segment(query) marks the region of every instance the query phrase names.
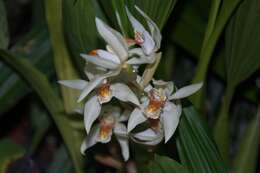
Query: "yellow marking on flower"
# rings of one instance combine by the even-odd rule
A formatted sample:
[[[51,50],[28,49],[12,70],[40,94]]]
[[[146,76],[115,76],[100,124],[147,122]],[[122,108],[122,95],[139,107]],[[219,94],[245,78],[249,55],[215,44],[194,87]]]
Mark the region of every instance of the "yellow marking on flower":
[[[97,49],[91,51],[90,50],[89,55],[93,56],[97,56]]]
[[[165,104],[166,98],[163,92],[164,91],[160,89],[158,90],[154,89],[150,92],[149,97],[149,103],[147,107],[146,107],[144,111],[147,117],[153,119],[158,119],[160,116],[162,109],[163,108]]]
[[[106,116],[100,119],[100,129],[98,137],[99,140],[102,141],[106,140],[108,138],[111,131],[114,128],[115,120],[113,116]]]
[[[101,100],[101,102],[105,102],[109,100],[111,97],[112,93],[110,89],[110,85],[106,83],[101,85],[97,88],[97,94]]]

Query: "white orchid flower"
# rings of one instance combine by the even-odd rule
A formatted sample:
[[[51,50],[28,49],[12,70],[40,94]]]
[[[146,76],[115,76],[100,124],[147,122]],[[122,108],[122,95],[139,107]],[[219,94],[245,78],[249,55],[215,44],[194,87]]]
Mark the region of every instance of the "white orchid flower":
[[[101,20],[98,18],[96,18],[96,23],[97,29],[99,33],[106,42],[107,43],[106,50],[99,49],[91,51],[89,54],[81,54],[81,58],[82,56],[86,61],[96,65],[107,70],[112,71],[119,71],[119,73],[122,68],[127,68],[132,63],[128,63],[128,58],[131,56],[137,55],[136,53],[136,49],[130,50],[129,47],[136,43],[135,42],[135,41],[131,39],[127,39],[123,37],[120,33],[107,25]],[[138,64],[140,64],[147,63],[145,62],[141,63]],[[137,53],[140,53],[140,49],[139,52]]]
[[[137,125],[146,121],[150,122],[152,131],[159,131],[162,127],[164,132],[165,144],[169,140],[174,133],[178,125],[180,116],[182,112],[182,108],[179,99],[187,97],[193,94],[197,91],[202,87],[202,83],[195,84],[183,87],[174,92],[174,86],[172,82],[158,81],[153,80],[154,88],[150,85],[146,86],[145,92],[147,92],[148,96],[145,96],[142,100],[142,104],[138,107],[134,109],[130,116],[128,123],[128,132],[134,129]]]
[[[78,101],[80,101],[87,97],[94,89],[94,93],[88,100],[85,104],[84,109],[84,119],[85,127],[88,134],[93,123],[98,117],[101,111],[102,104],[108,102],[114,97],[121,101],[126,102],[130,102],[136,105],[140,104],[138,99],[131,89],[126,85],[122,83],[114,83],[110,84],[106,78],[107,77],[115,74],[111,72],[105,75],[97,76],[92,76],[91,80],[90,81],[80,80],[67,80],[59,81],[59,83],[71,88],[77,89],[82,91],[79,97]],[[91,77],[90,73],[89,76]]]
[[[107,143],[111,140],[112,134],[115,134],[116,138],[118,141],[120,145],[122,154],[125,161],[129,159],[129,153],[128,138],[127,129],[123,122],[127,120],[129,116],[129,112],[125,111],[121,115],[120,110],[118,107],[106,107],[105,111],[101,114],[99,121],[99,123],[93,126],[90,131],[86,138],[83,142],[81,146],[81,153],[84,154],[86,150],[94,145],[99,142],[102,143]]]
[[[155,53],[159,50],[161,43],[161,34],[159,29],[157,25],[149,18],[147,14],[146,14],[140,9],[136,6],[135,7],[140,14],[145,18],[150,30],[150,32],[148,32],[145,28],[130,12],[126,6],[126,11],[129,19],[134,29],[135,39],[136,43],[141,46],[144,54],[143,55],[141,51],[137,53],[142,57],[140,58],[134,58],[129,60],[128,62],[129,64],[148,63],[153,63],[155,59]]]

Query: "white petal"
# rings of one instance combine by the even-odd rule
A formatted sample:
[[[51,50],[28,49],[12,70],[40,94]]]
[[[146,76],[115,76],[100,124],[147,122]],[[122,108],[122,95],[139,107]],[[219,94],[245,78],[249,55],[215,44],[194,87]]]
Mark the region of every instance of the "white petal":
[[[57,82],[65,86],[75,89],[81,90],[86,87],[88,82],[84,80],[61,80]]]
[[[142,33],[145,31],[146,31],[142,24],[137,20],[136,20],[127,7],[126,8],[127,15],[131,23],[133,28],[134,28],[134,30],[139,32]]]
[[[99,133],[100,127],[97,125],[93,126],[93,127],[90,132],[87,136],[86,138],[81,145],[81,149],[80,147],[81,152],[84,156],[85,152],[85,150],[86,150],[91,147],[97,143],[97,138]]]
[[[166,104],[162,114],[161,117],[163,124],[165,139],[165,143],[171,138],[175,131],[178,125],[180,116],[181,114],[181,106],[180,104],[176,105],[170,102],[166,102]]]
[[[135,108],[131,114],[129,119],[128,122],[127,129],[128,127],[127,131],[129,132],[134,129],[137,125],[142,123],[147,120],[145,116],[143,114],[141,110],[137,108]]]
[[[150,145],[153,146],[158,144],[163,140],[163,136],[164,137],[162,132],[161,131],[155,132],[151,129],[148,129],[144,131],[134,135],[131,138],[134,142],[146,145]]]
[[[156,24],[149,18],[147,14],[144,13],[141,9],[136,6],[135,7],[137,10],[146,20],[150,29],[153,39],[155,40],[157,49],[161,48],[160,47],[161,41],[161,35],[160,30]]]
[[[143,57],[137,58],[135,57],[130,59],[125,63],[132,65],[137,65],[146,64],[150,62],[150,61]]]
[[[175,92],[172,96],[169,97],[170,100],[175,99],[179,99],[187,97],[195,93],[196,92],[202,87],[203,83],[196,83],[198,84],[194,84],[186,86],[182,88],[181,88]]]
[[[128,138],[125,137],[117,136],[117,139],[120,145],[122,154],[125,162],[126,161],[129,159],[129,149]]]
[[[97,50],[97,52],[98,56],[109,61],[111,61],[117,64],[120,64],[120,59],[114,54],[107,51],[101,50]]]
[[[98,97],[96,96],[94,96],[88,100],[85,105],[84,110],[84,122],[86,131],[88,134],[93,123],[98,117],[101,111],[101,106],[99,102],[98,101]]]
[[[137,55],[138,56],[145,56],[143,50],[140,48],[132,48],[134,49],[130,49],[129,52],[129,56]]]
[[[118,136],[125,137],[127,137],[127,129],[125,125],[121,123],[116,123],[115,127],[114,128],[114,134]]]
[[[147,129],[144,131],[134,134],[134,137],[137,139],[144,141],[149,141],[154,140],[158,138],[158,134],[153,130],[149,128],[150,129]]]
[[[143,49],[146,55],[149,55],[154,51],[155,47],[155,43],[153,39],[147,31],[146,31],[144,32],[143,33],[144,41],[141,45],[141,46]]]
[[[108,26],[101,20],[98,18],[96,18],[96,21],[97,29],[99,33],[103,38],[112,48],[122,61],[123,61],[127,58],[128,54],[127,50],[127,46],[124,39],[123,39],[122,35]]]
[[[125,102],[129,102],[128,101],[133,103],[137,105],[140,105],[138,98],[136,96],[127,85],[121,83],[118,83],[111,85],[112,95],[118,99]]]
[[[93,79],[94,80],[89,81],[87,86],[84,88],[77,101],[79,102],[83,100],[88,94],[100,84],[102,83],[102,81],[107,77],[105,76],[99,76]]]
[[[114,69],[118,68],[119,65],[118,64],[113,62],[113,61],[102,58],[97,56],[93,56],[84,54],[80,54],[82,58],[83,58],[87,61],[92,63],[98,66],[109,69]]]

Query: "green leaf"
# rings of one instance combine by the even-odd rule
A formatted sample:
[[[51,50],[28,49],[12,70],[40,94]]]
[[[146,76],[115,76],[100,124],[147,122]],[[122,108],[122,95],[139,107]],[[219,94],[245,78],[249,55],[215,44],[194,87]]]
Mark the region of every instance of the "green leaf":
[[[25,153],[25,149],[19,145],[16,144],[9,139],[7,138],[5,138],[0,141],[0,150],[1,148],[0,157],[0,172],[6,172],[6,169],[11,162],[17,159],[22,157]]]
[[[34,153],[44,137],[45,137],[46,132],[47,132],[51,125],[51,121],[46,111],[36,102],[32,102],[31,104],[30,117],[32,129],[33,130],[31,144],[30,142],[30,147],[28,153],[32,154]]]
[[[180,156],[181,162],[191,173],[223,173],[228,172],[225,164],[221,157],[215,144],[211,136],[209,128],[206,125],[200,118],[193,106],[189,105],[184,108],[182,116],[181,121],[178,127],[179,131],[177,139],[177,144],[178,152]]]
[[[0,20],[0,48],[2,48],[6,49],[8,47],[9,43],[9,37],[8,26],[6,14],[5,5],[3,1],[4,0],[0,0],[0,17],[1,15]]]
[[[63,30],[62,6],[62,0],[46,0],[45,2],[45,6],[47,22],[50,34],[50,35],[52,46],[54,53],[54,63],[57,75],[59,80],[69,80],[79,78],[77,74],[77,72],[73,65],[71,60],[66,46],[65,41]],[[61,86],[61,89],[64,102],[64,106],[67,113],[71,113],[74,111],[78,94],[79,93],[74,90],[72,90],[64,86]]]
[[[12,47],[11,50],[15,55],[22,58],[27,59],[45,74],[50,78],[54,73],[54,68],[52,62],[52,56],[50,43],[48,37],[48,33],[46,28],[43,24],[39,26],[35,27]],[[6,111],[14,105],[26,95],[31,91],[24,83],[16,74],[12,72],[10,68],[1,63],[0,62],[0,72],[1,70],[0,77],[0,103],[1,101],[0,114]]]
[[[73,60],[77,63],[77,66],[83,69],[84,62],[82,58],[80,57],[80,53],[87,53],[92,50],[100,47],[100,43],[105,43],[99,37],[97,30],[96,31],[95,18],[96,16],[101,18],[104,20],[103,12],[100,7],[98,1],[90,0],[77,0],[74,4],[74,1],[70,0],[63,0],[63,11],[64,29],[69,49],[72,55]]]
[[[259,134],[260,128],[260,106],[258,106],[257,114],[256,115],[251,121],[245,133],[242,138],[239,148],[234,160],[233,165],[234,172],[239,173],[255,173],[256,168],[257,164],[258,152],[259,154],[260,138]]]
[[[165,156],[161,156],[156,154],[153,161],[152,159],[148,165],[150,173],[188,173],[188,172],[185,167],[184,167],[179,163],[176,161]]]
[[[210,60],[213,54],[218,41],[222,33],[224,28],[228,21],[230,17],[238,5],[241,0],[226,0],[221,3],[212,3],[213,7],[210,9],[215,11],[214,12],[210,12],[210,14],[215,14],[210,16],[209,23],[208,27],[207,27],[206,32],[211,34],[206,34],[205,37],[209,39],[204,39],[205,43],[203,43],[204,47],[202,47],[200,54],[200,58],[195,75],[193,80],[193,84],[194,83],[202,81],[205,81],[206,76]],[[202,90],[192,97],[192,100],[196,107],[200,107],[202,103],[203,94],[203,90]],[[215,9],[219,9],[217,13],[217,18]],[[214,29],[212,30],[213,23],[215,23],[214,25]],[[218,6],[216,5],[220,5],[220,7],[215,7],[213,6]],[[211,22],[211,21],[215,21],[216,22]],[[210,32],[207,31],[208,30],[210,30]]]
[[[224,157],[227,158],[229,143],[228,144],[229,132],[229,124],[228,117],[230,104],[232,100],[233,94],[237,85],[247,78],[258,69],[259,69],[260,65],[259,57],[260,53],[259,47],[260,41],[260,33],[259,35],[260,25],[256,22],[260,20],[260,2],[257,0],[244,0],[240,5],[236,12],[228,24],[226,32],[226,58],[227,80],[227,87],[219,116],[218,117],[215,127],[215,137],[218,144],[222,152]]]
[[[69,120],[66,116],[62,102],[56,94],[52,89],[50,84],[45,75],[44,75],[30,64],[27,60],[21,59],[16,58],[4,50],[0,49],[0,57],[3,61],[17,72],[32,88],[37,94],[40,98],[50,113],[60,133],[63,138],[66,145],[67,146],[73,161],[75,170],[78,173],[83,173],[82,162],[82,157],[79,150],[80,144],[83,140],[82,135],[79,131],[75,131],[69,124]]]
[[[244,0],[241,4],[229,23],[227,27],[226,34],[226,55],[227,75],[227,79],[228,85],[235,86],[237,85],[247,78],[257,70],[260,66],[259,55],[260,57],[260,51],[259,47],[260,43],[260,32],[259,34],[260,27],[260,23],[258,22],[260,19],[260,1],[256,0]]]

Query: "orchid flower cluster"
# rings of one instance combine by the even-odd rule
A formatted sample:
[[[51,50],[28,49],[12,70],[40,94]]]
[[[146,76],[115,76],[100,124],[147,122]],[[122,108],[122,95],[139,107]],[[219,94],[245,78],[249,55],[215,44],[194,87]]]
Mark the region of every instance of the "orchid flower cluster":
[[[84,108],[81,110],[84,115],[84,123],[87,135],[81,147],[81,152],[83,153],[98,142],[103,143],[108,143],[114,135],[119,143],[122,151],[122,155],[125,161],[129,159],[129,149],[128,142],[130,138],[135,142],[147,145],[157,145],[164,139],[165,143],[172,137],[178,125],[182,110],[180,99],[187,97],[197,91],[202,87],[202,83],[190,85],[179,89],[172,82],[168,82],[153,79],[151,83],[143,86],[143,78],[139,72],[139,67],[143,65],[154,64],[158,55],[161,42],[161,33],[157,26],[143,11],[136,7],[137,11],[143,16],[147,23],[149,31],[133,16],[126,7],[127,15],[134,31],[134,39],[126,38],[119,32],[110,27],[97,17],[96,22],[97,31],[107,44],[106,50],[99,49],[91,51],[89,54],[81,54],[81,56],[86,62],[85,74],[89,80],[67,80],[59,81],[59,83],[68,87],[82,91],[77,102],[84,102]],[[146,130],[138,132],[137,126],[141,126],[142,124],[146,124]]]

